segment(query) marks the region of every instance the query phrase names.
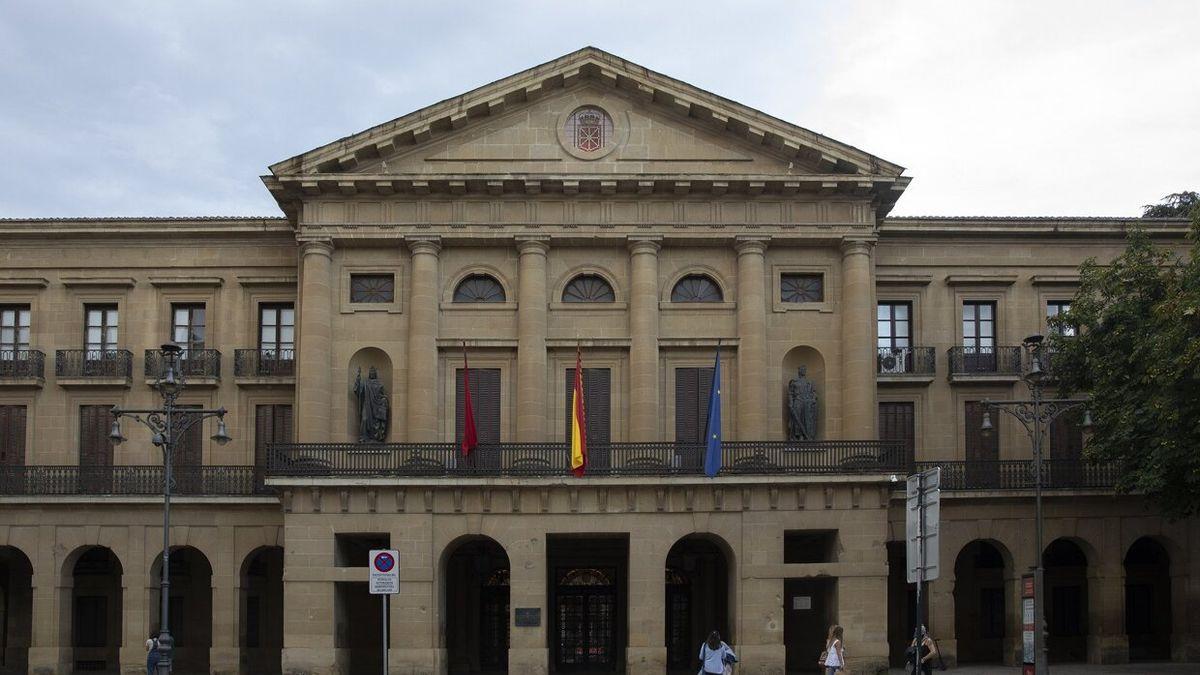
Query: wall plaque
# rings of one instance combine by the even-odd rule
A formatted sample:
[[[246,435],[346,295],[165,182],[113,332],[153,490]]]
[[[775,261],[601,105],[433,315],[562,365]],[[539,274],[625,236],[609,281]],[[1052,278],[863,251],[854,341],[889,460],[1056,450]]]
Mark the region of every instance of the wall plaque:
[[[518,627],[536,627],[540,626],[540,608],[515,608],[515,625]]]

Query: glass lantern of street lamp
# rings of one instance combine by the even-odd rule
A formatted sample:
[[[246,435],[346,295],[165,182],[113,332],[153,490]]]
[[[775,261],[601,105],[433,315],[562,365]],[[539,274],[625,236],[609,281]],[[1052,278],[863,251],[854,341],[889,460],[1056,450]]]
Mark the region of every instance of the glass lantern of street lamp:
[[[175,393],[182,387],[176,375],[176,368],[181,350],[178,345],[170,343],[161,344],[160,348],[165,362],[165,372],[155,385],[161,390],[168,393]]]
[[[986,437],[990,435],[994,429],[990,416],[990,412],[985,409],[980,428],[981,433]]]
[[[1094,426],[1090,410],[1089,408],[1085,408],[1081,424],[1081,429],[1086,432],[1090,432]]]
[[[1044,338],[1042,335],[1030,335],[1023,342],[1024,347],[1029,351],[1030,357],[1030,369],[1024,376],[1025,380],[1033,384],[1037,384],[1041,382],[1045,376],[1045,372],[1042,367],[1041,360],[1042,345]]]
[[[122,434],[118,420],[114,418],[109,436],[110,442],[114,445],[118,445],[124,442],[126,439]]]
[[[218,420],[217,432],[210,438],[219,445],[224,445],[233,439],[231,437],[228,433],[223,417]]]

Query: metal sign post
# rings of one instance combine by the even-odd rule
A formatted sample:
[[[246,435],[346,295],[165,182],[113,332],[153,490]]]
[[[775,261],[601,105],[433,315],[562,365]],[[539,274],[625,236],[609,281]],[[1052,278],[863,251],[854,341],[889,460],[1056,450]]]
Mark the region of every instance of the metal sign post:
[[[939,535],[940,505],[940,466],[908,477],[906,487],[906,546],[907,582],[916,584],[916,605],[915,612],[917,628],[914,637],[916,648],[913,672],[918,672],[922,643],[925,636],[922,608],[923,587],[925,582],[937,579],[940,574]]]
[[[389,595],[398,593],[399,587],[399,555],[397,550],[370,550],[369,555],[369,593],[382,596],[382,669],[383,675],[388,675],[389,669],[388,657],[389,651],[388,618]]]

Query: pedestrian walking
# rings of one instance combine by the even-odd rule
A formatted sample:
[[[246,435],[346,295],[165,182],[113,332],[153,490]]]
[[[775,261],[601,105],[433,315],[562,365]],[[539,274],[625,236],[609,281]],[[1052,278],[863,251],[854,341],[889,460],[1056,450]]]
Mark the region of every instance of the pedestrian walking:
[[[906,655],[906,660],[910,665],[910,674],[915,675],[932,675],[935,658],[941,659],[939,650],[935,639],[927,631],[923,625],[918,628]],[[918,648],[918,641],[921,642]]]
[[[731,675],[733,664],[739,660],[731,647],[721,640],[719,632],[713,629],[706,641],[702,643],[699,654],[700,664],[698,675]]]
[[[161,654],[158,641],[155,635],[151,633],[145,644],[147,652],[146,671],[148,675],[154,675],[158,664],[161,659]]]
[[[834,675],[845,667],[843,636],[843,627],[835,624],[829,628],[826,639],[825,648],[820,657],[819,662],[825,675]]]

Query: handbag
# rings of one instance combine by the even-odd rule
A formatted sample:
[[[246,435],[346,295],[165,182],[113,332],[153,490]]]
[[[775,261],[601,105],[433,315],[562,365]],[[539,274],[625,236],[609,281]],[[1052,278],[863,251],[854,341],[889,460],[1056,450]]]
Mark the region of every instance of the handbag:
[[[828,650],[823,650],[820,654],[818,661],[818,666],[824,667],[828,656]]]

